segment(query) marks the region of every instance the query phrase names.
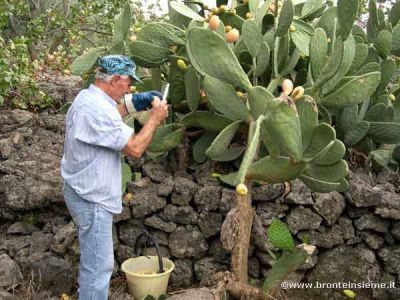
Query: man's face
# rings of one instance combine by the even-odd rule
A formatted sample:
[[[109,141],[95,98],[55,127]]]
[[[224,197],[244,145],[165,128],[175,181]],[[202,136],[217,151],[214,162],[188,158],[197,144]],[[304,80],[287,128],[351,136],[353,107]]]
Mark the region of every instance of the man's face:
[[[130,77],[126,78],[119,75],[116,75],[113,77],[112,84],[114,88],[114,92],[117,99],[119,99],[123,97],[126,94],[130,93],[130,87],[132,83],[132,78]]]

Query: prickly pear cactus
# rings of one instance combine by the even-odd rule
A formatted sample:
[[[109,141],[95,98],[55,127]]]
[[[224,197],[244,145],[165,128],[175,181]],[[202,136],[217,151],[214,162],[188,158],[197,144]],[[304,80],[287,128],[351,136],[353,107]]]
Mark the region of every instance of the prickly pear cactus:
[[[400,53],[400,17],[397,3],[386,17],[373,0],[369,2],[369,18],[366,32],[356,24],[358,0],[340,0],[335,7],[331,1],[260,0],[240,2],[236,7],[225,6],[210,8],[198,2],[187,4],[174,1],[169,2],[170,23],[150,22],[137,33],[134,40],[127,38],[129,12],[122,11],[115,26],[112,46],[108,49],[94,48],[74,62],[76,74],[85,74],[90,71],[97,57],[105,52],[121,50],[118,45],[123,44],[123,53],[129,55],[142,67],[151,68],[151,77],[143,78],[147,85],[142,90],[158,88],[168,81],[171,85],[168,99],[173,108],[167,125],[159,129],[150,152],[162,155],[179,144],[185,131],[200,133],[190,135],[189,141],[193,144],[193,164],[204,163],[207,159],[234,164],[238,172],[218,176],[221,180],[234,186],[252,179],[265,182],[281,182],[299,178],[315,192],[345,191],[348,185],[345,178],[348,172],[346,163],[343,159],[347,147],[354,147],[366,152],[386,150],[391,162],[397,162],[393,150],[400,141],[397,109],[400,90],[393,80],[398,70],[397,57]],[[161,139],[164,131],[175,138],[168,143]],[[294,91],[286,86],[288,78],[293,83]],[[212,17],[213,25],[208,23]]]

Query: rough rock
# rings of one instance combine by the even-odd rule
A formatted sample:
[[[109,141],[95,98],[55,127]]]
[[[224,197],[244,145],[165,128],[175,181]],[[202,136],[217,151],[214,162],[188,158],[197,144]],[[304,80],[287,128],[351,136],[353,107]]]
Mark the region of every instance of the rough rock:
[[[236,194],[234,190],[226,188],[223,188],[221,197],[219,209],[222,214],[225,214],[229,212],[232,208],[236,206],[236,202],[237,202],[236,198]]]
[[[219,237],[214,237],[209,243],[209,248],[208,253],[214,257],[215,261],[219,262],[223,264],[230,264],[230,253],[223,248],[222,243]]]
[[[176,177],[174,181],[174,190],[172,194],[171,199],[173,204],[185,206],[189,204],[192,200],[194,195],[198,188],[198,185],[194,182],[193,181],[186,178],[180,177]]]
[[[121,264],[126,260],[132,257],[136,256],[134,252],[134,248],[126,245],[120,244],[118,246],[114,248],[115,250],[115,258],[118,263]]]
[[[292,203],[302,205],[310,205],[314,204],[314,202],[312,198],[311,191],[301,180],[297,179],[292,181],[291,182],[291,191],[287,196],[286,194],[285,201],[287,203]]]
[[[399,241],[400,241],[400,221],[395,221],[397,222],[394,222],[390,231],[393,237]]]
[[[127,245],[134,248],[135,247],[137,238],[142,234],[144,226],[141,220],[139,220],[131,219],[130,221],[124,222],[121,223],[118,230],[120,240]]]
[[[198,211],[202,212],[211,211],[217,211],[220,205],[221,196],[221,192],[222,188],[219,186],[204,186],[199,189],[196,193],[194,199],[194,201],[197,207]]]
[[[167,177],[171,176],[171,173],[167,172],[164,166],[160,164],[153,161],[150,161],[142,165],[142,171],[144,175],[149,177],[155,182],[159,183],[163,181]]]
[[[169,176],[162,181],[158,187],[157,193],[159,196],[163,196],[165,197],[171,195],[172,192],[174,188],[174,181],[172,176]]]
[[[144,248],[141,254],[141,255],[148,256],[155,256],[159,255],[157,253],[156,247],[147,247],[145,248]],[[168,258],[172,257],[171,256],[170,252],[168,247],[163,246],[159,246],[160,255],[163,257]]]
[[[359,230],[372,230],[377,232],[381,232],[383,233],[388,231],[388,222],[382,220],[378,217],[374,215],[370,214],[366,215],[364,215],[354,221],[354,223],[355,227]]]
[[[6,289],[19,285],[22,281],[22,276],[21,271],[17,263],[10,258],[7,254],[2,254],[0,257],[1,272],[0,273],[0,286]]]
[[[286,204],[282,204],[278,202],[260,202],[257,206],[256,212],[259,217],[260,217],[261,221],[264,226],[270,225],[274,219],[279,218],[285,217],[285,213],[289,208]]]
[[[198,219],[198,215],[196,211],[190,206],[177,206],[170,204],[168,204],[163,211],[159,213],[159,217],[165,221],[169,222],[173,222],[179,224],[197,224]]]
[[[121,213],[119,214],[114,214],[113,218],[113,222],[116,223],[120,222],[121,221],[129,220],[132,216],[131,211],[129,207],[124,205]]]
[[[16,222],[9,227],[7,231],[7,234],[20,234],[29,235],[33,233],[31,232],[38,231],[40,230],[35,226],[32,224],[24,222]]]
[[[345,240],[349,240],[355,238],[355,231],[352,222],[349,218],[345,217],[340,217],[338,221],[338,223],[341,229],[343,238]]]
[[[48,289],[54,293],[59,294],[64,293],[68,294],[71,290],[74,284],[76,275],[73,271],[71,261],[55,256],[47,251],[46,253],[42,253],[32,254],[28,259],[28,261],[24,269],[26,271],[31,269],[33,273],[33,277],[36,281],[40,279],[40,286],[44,289]]]
[[[208,245],[201,232],[197,226],[188,225],[186,226],[178,226],[175,231],[170,234],[169,239],[169,245],[172,255],[178,258],[192,257],[197,259],[205,255],[208,249]]]
[[[381,192],[378,187],[373,187],[367,181],[357,177],[353,177],[350,181],[350,186],[349,190],[346,194],[347,198],[351,204],[357,207],[361,207],[376,206],[380,204],[382,200]]]
[[[373,250],[377,250],[382,247],[385,241],[385,239],[375,233],[366,231],[361,231],[363,232],[359,232],[359,234],[362,239],[366,244],[367,246]]]
[[[202,232],[204,237],[207,238],[211,237],[219,233],[221,229],[222,221],[222,217],[219,213],[213,212],[200,212],[198,220],[198,224]]]
[[[314,193],[313,195],[315,203],[314,207],[319,214],[325,219],[328,225],[334,225],[337,220],[342,213],[345,208],[345,202],[344,198],[340,193],[336,192],[329,193]]]
[[[339,225],[334,225],[333,227],[327,228],[322,227],[318,229],[322,231],[313,230],[309,232],[299,232],[298,235],[299,238],[304,241],[308,241],[309,244],[325,248],[331,248],[335,246],[343,244],[342,230]]]
[[[388,247],[384,247],[379,250],[378,253],[379,258],[383,261],[384,265],[384,268],[386,272],[398,275],[400,275],[400,245],[396,245],[394,246]]]
[[[253,257],[250,257],[248,263],[248,272],[251,277],[258,278],[260,274],[260,264],[257,258]]]
[[[382,198],[382,200],[380,204],[375,209],[375,213],[383,218],[387,218],[396,220],[400,220],[400,195],[395,193],[394,191],[387,191],[381,190]]]
[[[274,249],[274,247],[268,239],[268,237],[266,233],[266,227],[265,229],[260,218],[257,214],[254,214],[251,235],[251,242],[256,246],[262,251],[266,252]]]
[[[367,249],[361,245],[356,247],[342,245],[331,250],[326,251],[320,255],[318,263],[311,271],[308,278],[308,282],[313,283],[317,282],[322,283],[349,282],[379,282],[381,275],[381,269],[373,251]],[[313,289],[309,290],[310,293],[318,295],[319,299],[343,299],[342,291],[338,289],[329,288],[331,289]],[[371,299],[371,295],[372,291],[369,289],[361,289],[356,292],[361,299]]]
[[[288,227],[293,234],[295,234],[301,230],[305,230],[318,229],[322,221],[322,219],[318,214],[314,213],[311,209],[302,207],[295,207],[290,213],[287,217],[287,221]]]
[[[283,183],[278,183],[276,184],[268,184],[258,187],[254,187],[252,190],[252,201],[269,201],[274,200],[284,194],[285,187]]]
[[[173,232],[175,229],[177,225],[175,223],[171,222],[167,222],[158,217],[153,215],[149,218],[146,218],[145,221],[145,225],[146,225],[153,228],[159,229],[166,232]]]
[[[49,233],[45,233],[41,231],[37,232],[33,232],[31,239],[30,252],[30,253],[34,253],[45,252],[49,250],[53,239],[53,234]],[[71,245],[68,246],[71,247]]]
[[[71,221],[69,224],[59,229],[54,236],[51,246],[51,250],[60,255],[64,254],[68,249],[73,240],[77,237],[76,228],[75,224]]]
[[[194,271],[192,261],[189,259],[176,259],[175,261],[174,259],[175,268],[173,272],[171,273],[169,283],[170,286],[175,288],[180,287],[187,287],[191,285],[193,280],[194,275]]]
[[[130,204],[131,206],[132,216],[135,218],[142,218],[146,216],[161,210],[167,205],[165,198],[157,195],[157,187],[155,184],[151,184],[149,187],[142,189],[134,191],[133,200]]]
[[[227,266],[219,263],[215,261],[213,257],[204,257],[196,262],[194,265],[195,277],[196,275],[197,280],[202,281],[207,279],[213,274],[219,271],[223,271],[227,270]]]

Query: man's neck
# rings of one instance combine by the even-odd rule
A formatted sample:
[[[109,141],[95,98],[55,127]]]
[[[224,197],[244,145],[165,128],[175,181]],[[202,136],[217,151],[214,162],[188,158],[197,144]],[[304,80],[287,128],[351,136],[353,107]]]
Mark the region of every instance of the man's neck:
[[[100,80],[96,80],[94,84],[94,85],[100,89],[105,93],[117,103],[119,102],[119,99],[116,99],[116,98],[112,90],[112,86],[111,85]]]

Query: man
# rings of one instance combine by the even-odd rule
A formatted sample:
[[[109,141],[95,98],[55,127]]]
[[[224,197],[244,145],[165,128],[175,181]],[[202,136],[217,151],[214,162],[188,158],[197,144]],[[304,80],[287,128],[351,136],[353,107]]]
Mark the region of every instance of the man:
[[[136,66],[130,58],[118,55],[110,55],[99,59],[95,83],[78,94],[68,111],[66,119],[66,130],[64,148],[64,153],[61,164],[61,171],[64,182],[64,197],[69,211],[77,226],[81,253],[78,285],[79,300],[106,300],[108,296],[109,281],[113,270],[114,264],[112,232],[113,215],[122,212],[121,189],[121,164],[120,151],[128,156],[138,158],[142,155],[150,143],[157,127],[168,115],[168,108],[165,99],[161,101],[162,95],[156,91],[134,94],[129,94],[133,80],[140,81],[135,73]],[[152,106],[150,117],[143,127],[137,134],[133,134],[133,129],[123,123],[122,117],[131,112],[145,109]],[[117,103],[123,98],[123,104]]]

